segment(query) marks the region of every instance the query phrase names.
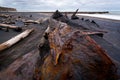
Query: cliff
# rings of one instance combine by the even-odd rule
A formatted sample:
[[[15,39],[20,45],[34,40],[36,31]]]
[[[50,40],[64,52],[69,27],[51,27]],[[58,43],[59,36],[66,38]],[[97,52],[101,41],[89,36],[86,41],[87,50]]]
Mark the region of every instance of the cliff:
[[[14,8],[2,7],[0,5],[0,12],[15,12],[18,11]]]

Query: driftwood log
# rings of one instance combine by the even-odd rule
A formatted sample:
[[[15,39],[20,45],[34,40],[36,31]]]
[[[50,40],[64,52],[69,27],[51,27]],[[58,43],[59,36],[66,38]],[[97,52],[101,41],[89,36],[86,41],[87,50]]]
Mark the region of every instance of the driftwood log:
[[[33,23],[35,24],[39,24],[40,22],[36,20],[37,21],[33,20],[28,20],[23,22],[26,24]]]
[[[86,30],[81,31],[85,34],[83,35],[98,35],[99,37],[103,37],[104,33],[107,33],[107,31],[94,31]]]
[[[35,79],[40,80],[91,80],[117,80],[118,76],[116,70],[118,69],[112,60],[102,48],[90,37],[86,34],[90,34],[83,31],[77,30],[74,28],[73,30],[71,27],[64,23],[57,23],[57,25],[55,25],[55,29],[50,31],[48,35],[47,33],[47,38],[44,38],[45,41],[43,42],[44,44],[43,45],[39,47],[40,53],[41,58],[42,58],[40,62],[42,62],[40,66],[38,67],[37,68],[35,74]],[[46,46],[48,47],[46,51]],[[48,42],[47,44],[44,43]]]
[[[0,17],[7,18],[11,15],[4,14],[0,14]]]
[[[57,20],[58,21],[65,22],[66,24],[69,20],[69,19],[66,14],[64,15],[60,12],[57,10],[56,11],[52,16],[52,18]]]
[[[80,18],[76,16],[77,13],[79,9],[77,9],[73,14],[71,17],[72,20],[77,19],[78,19]]]
[[[96,32],[106,32],[108,31],[104,31],[104,30],[100,28],[98,24],[95,24],[94,27],[92,22],[89,22],[89,23],[82,20],[80,22],[79,18],[78,20],[71,20],[67,17],[65,16],[67,15],[63,15],[61,12],[57,11],[52,15],[52,18],[58,21],[60,21],[66,23],[72,27],[77,28],[83,30],[90,30],[91,31],[92,30]],[[104,35],[102,34],[98,35],[102,37]],[[78,10],[77,9],[77,11],[78,11]],[[62,16],[59,16],[60,15]],[[89,27],[89,25],[90,25],[90,26]],[[97,26],[97,27],[96,28],[96,26]]]
[[[9,64],[9,66],[5,71],[4,69],[1,73],[0,71],[0,80],[33,80],[33,75],[35,68],[35,64],[36,66],[38,59],[39,61],[39,55],[38,50],[33,50],[27,53],[25,54],[27,55],[22,56],[14,61],[10,66]]]
[[[16,36],[5,42],[1,44],[0,45],[0,52],[10,47],[22,39],[28,36],[34,29],[30,29],[26,30],[20,34]]]
[[[98,34],[98,32],[92,32],[78,29],[71,27],[64,23],[60,22],[51,19],[50,18],[48,27],[45,31],[42,38],[41,37],[39,48],[39,53],[35,48],[32,50],[27,52],[27,54],[16,59],[13,63],[9,65],[9,67],[1,72],[0,73],[0,80],[91,80],[116,80],[118,79],[117,68],[115,64],[112,60],[102,48],[90,37],[89,36],[89,35]],[[39,58],[40,55],[40,60]]]
[[[56,11],[52,16],[53,19],[56,19],[63,16],[62,12],[61,14],[57,9]]]
[[[37,20],[25,20],[27,21],[23,20],[23,22],[26,24],[30,24],[31,23],[36,24],[40,24],[47,20],[49,18],[40,18]]]
[[[0,27],[3,28],[10,29],[14,29],[16,31],[22,31],[22,28],[20,27],[11,25],[5,24],[0,23]]]

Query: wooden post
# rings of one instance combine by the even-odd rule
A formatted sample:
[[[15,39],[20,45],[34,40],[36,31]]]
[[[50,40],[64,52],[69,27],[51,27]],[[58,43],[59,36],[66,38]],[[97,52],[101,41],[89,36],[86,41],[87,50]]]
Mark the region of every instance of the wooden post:
[[[77,13],[79,9],[77,9],[73,14],[71,17],[71,19],[78,19],[80,18],[76,16]]]

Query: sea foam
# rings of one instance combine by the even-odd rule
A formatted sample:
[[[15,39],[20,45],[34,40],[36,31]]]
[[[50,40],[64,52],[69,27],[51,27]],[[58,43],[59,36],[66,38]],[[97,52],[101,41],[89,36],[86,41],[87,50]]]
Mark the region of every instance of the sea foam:
[[[115,20],[120,20],[120,15],[116,15],[106,14],[78,14],[76,15],[85,16],[93,17],[102,18]]]

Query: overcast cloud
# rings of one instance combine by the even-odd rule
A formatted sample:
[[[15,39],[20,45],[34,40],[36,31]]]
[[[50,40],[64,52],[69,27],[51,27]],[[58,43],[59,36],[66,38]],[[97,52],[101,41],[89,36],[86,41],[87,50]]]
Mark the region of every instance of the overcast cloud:
[[[17,9],[19,11],[55,11],[57,9],[64,11],[73,11],[77,9],[78,7],[80,11],[103,11],[107,10],[105,11],[114,10],[120,10],[120,0],[0,0],[0,6],[13,7]]]

